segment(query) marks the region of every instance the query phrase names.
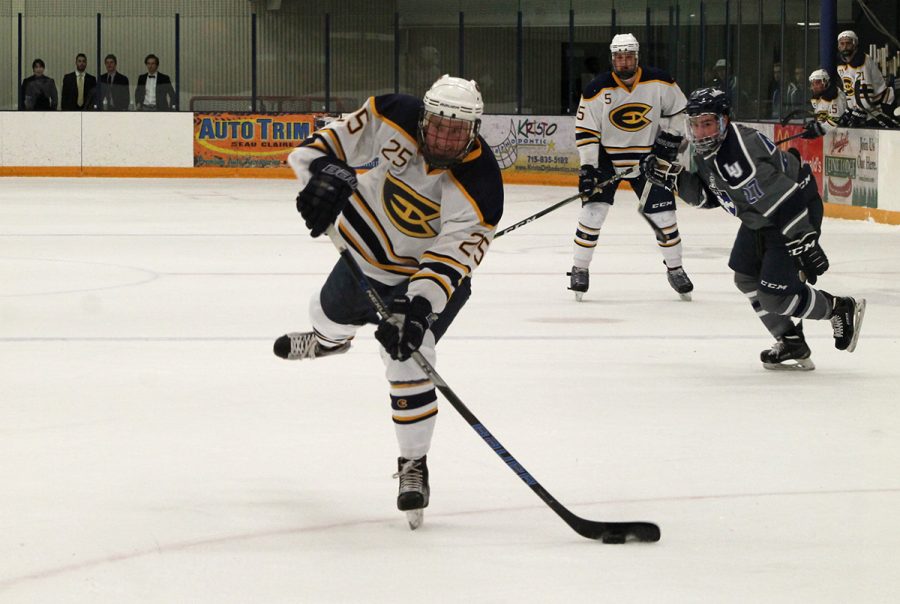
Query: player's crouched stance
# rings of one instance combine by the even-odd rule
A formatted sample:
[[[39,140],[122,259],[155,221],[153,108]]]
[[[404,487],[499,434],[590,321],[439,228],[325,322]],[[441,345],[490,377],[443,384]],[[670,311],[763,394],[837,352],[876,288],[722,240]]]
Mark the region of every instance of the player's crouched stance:
[[[286,334],[274,342],[275,355],[289,360],[312,359],[347,352],[358,329],[365,324],[377,324],[375,336],[381,345],[400,454],[394,478],[399,478],[398,509],[406,511],[411,528],[420,526],[430,495],[427,461],[438,409],[435,386],[411,356],[417,351],[434,366],[435,347],[471,294],[471,273],[481,263],[503,210],[503,190],[499,167],[489,147],[478,134],[483,110],[482,97],[475,82],[444,75],[431,86],[423,100],[398,94],[370,97],[360,110],[319,130],[290,155],[288,160],[304,187],[297,197],[297,207],[314,238],[324,233],[337,218],[337,229],[371,286],[390,307],[391,320],[381,320],[346,263],[339,259],[320,291],[310,299],[311,332]],[[358,177],[350,165],[362,165],[378,157],[378,165]]]
[[[730,106],[724,93],[719,89],[703,88],[691,93],[687,105],[687,136],[694,146],[693,157],[697,169],[692,173],[680,165],[647,156],[640,167],[649,180],[673,190],[689,204],[707,208],[720,206],[742,220],[729,260],[737,288],[748,297],[753,309],[776,340],[772,349],[761,352],[761,359],[766,369],[813,370],[814,366],[799,321],[796,325],[790,318],[818,320],[831,319],[836,349],[851,351],[855,349],[865,309],[865,299],[835,296],[812,286],[830,266],[819,240],[824,207],[809,166],[801,162],[798,154],[783,152],[757,130],[730,123]]]

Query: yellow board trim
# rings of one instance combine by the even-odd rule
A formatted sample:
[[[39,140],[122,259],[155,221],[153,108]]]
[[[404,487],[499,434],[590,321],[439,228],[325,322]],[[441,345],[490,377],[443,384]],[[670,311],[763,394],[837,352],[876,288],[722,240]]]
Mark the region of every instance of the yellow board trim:
[[[243,178],[294,179],[295,175],[290,167],[268,168],[167,167],[90,167],[68,166],[0,166],[0,177],[44,177],[147,178]],[[900,211],[895,211],[880,209],[829,203],[825,203],[825,216],[844,219],[873,221],[877,223],[895,225],[900,224]],[[516,171],[502,171],[503,184],[520,184],[577,187],[578,179],[576,174],[551,173]],[[626,180],[622,185],[629,186]]]

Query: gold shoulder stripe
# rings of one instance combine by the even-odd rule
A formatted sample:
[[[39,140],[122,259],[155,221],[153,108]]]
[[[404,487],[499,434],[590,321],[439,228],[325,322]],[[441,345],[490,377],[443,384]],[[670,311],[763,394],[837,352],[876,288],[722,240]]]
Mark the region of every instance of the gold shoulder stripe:
[[[369,97],[367,103],[370,107],[374,116],[389,125],[396,130],[417,148],[418,142],[412,137],[402,128],[394,122],[378,112],[374,102],[374,97]]]
[[[599,131],[590,129],[583,126],[576,126],[575,131],[578,132],[584,132],[588,133],[593,134],[599,137],[603,134]]]
[[[473,209],[477,217],[480,224],[490,229],[495,227],[497,225],[491,225],[486,223],[478,205],[458,180],[452,172],[448,172],[449,176],[451,180],[469,202]]]
[[[342,161],[346,161],[346,155],[344,151],[341,143],[337,134],[330,128],[328,128],[321,130],[328,135],[332,142],[331,146],[334,151],[335,155]]]

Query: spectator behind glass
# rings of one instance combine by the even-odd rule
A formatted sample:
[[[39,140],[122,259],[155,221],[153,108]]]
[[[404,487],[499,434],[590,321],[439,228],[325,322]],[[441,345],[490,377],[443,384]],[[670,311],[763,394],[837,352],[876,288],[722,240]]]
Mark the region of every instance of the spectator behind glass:
[[[57,90],[54,80],[44,75],[45,65],[44,61],[38,58],[32,62],[33,75],[23,80],[21,85],[19,109],[31,111],[53,111],[57,110],[58,100]]]
[[[781,96],[782,92],[781,85],[781,78],[782,72],[780,62],[775,62],[773,66],[772,78],[768,86],[767,93],[770,117],[776,118],[780,118],[781,112]]]
[[[96,109],[104,111],[126,111],[129,107],[130,100],[129,79],[124,75],[117,72],[117,57],[113,54],[108,54],[104,60],[107,72],[99,78],[96,99]]]
[[[136,110],[147,111],[168,111],[177,110],[175,92],[168,75],[158,72],[159,60],[155,54],[150,54],[144,59],[148,72],[139,76],[138,82],[135,93]]]
[[[87,58],[84,53],[80,53],[76,56],[75,71],[64,75],[61,97],[61,107],[63,111],[81,111],[94,109],[93,99],[96,86],[96,78],[86,72]]]

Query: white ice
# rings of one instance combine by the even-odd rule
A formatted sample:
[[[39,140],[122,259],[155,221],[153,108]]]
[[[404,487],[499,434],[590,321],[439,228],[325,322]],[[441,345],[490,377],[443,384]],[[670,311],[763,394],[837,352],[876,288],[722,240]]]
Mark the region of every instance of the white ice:
[[[474,277],[474,295],[438,348],[438,369],[463,401],[548,491],[576,514],[594,520],[654,520],[663,530],[659,544],[606,545],[579,537],[516,477],[448,403],[443,402],[429,461],[433,496],[422,529],[412,532],[395,506],[397,453],[382,366],[371,328],[363,328],[348,355],[290,363],[271,354],[272,341],[286,331],[307,329],[306,304],[338,257],[328,239],[310,240],[294,207],[295,184],[287,180],[2,179],[0,191],[0,602],[199,602],[897,602],[900,594],[896,555],[900,547],[900,345],[900,229],[882,224],[826,219],[822,243],[832,263],[819,285],[832,293],[867,297],[868,311],[856,353],[835,351],[828,322],[806,322],[817,370],[809,373],[766,372],[757,356],[772,340],[733,284],[726,258],[739,221],[718,210],[679,209],[687,269],[696,284],[693,302],[681,302],[668,285],[653,234],[636,213],[634,196],[621,191],[602,234],[583,303],[566,290],[577,204],[571,204],[497,240]],[[569,188],[509,186],[503,227],[572,194]]]

